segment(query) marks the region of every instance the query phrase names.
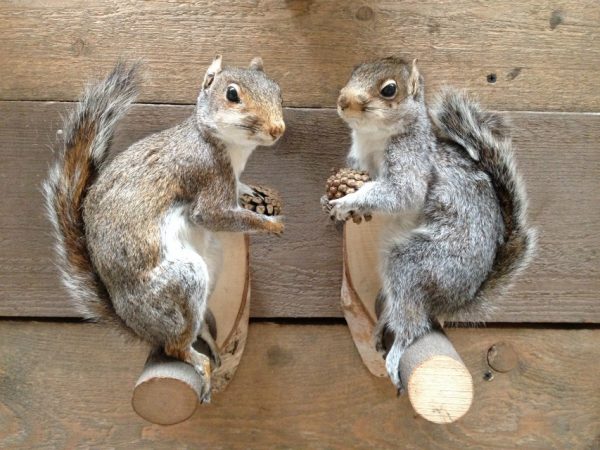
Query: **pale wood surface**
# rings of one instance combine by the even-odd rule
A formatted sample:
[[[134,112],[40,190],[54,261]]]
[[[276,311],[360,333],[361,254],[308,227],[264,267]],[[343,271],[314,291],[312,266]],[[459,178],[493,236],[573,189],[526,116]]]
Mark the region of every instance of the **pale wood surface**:
[[[279,448],[344,449],[402,448],[413,449],[493,448],[498,449],[596,449],[600,432],[600,392],[597,381],[600,330],[563,330],[494,328],[449,330],[448,335],[474,377],[475,400],[470,411],[458,423],[438,426],[416,416],[405,396],[397,399],[389,381],[374,377],[363,367],[345,325],[280,325],[264,323],[251,324],[247,349],[235,378],[208,408],[200,407],[189,421],[172,427],[152,426],[135,415],[128,400],[146,354],[145,346],[129,343],[99,325],[85,324],[17,322],[2,321],[0,327],[0,448],[167,448],[268,449]],[[506,373],[493,373],[493,381],[485,381],[488,348],[500,342],[510,343],[518,356],[518,366]]]
[[[600,114],[510,113],[516,129],[517,156],[528,185],[531,221],[541,232],[540,249],[536,259],[508,296],[500,300],[492,320],[522,322],[600,322],[600,227],[600,183]],[[286,109],[287,132],[276,148],[258,149],[251,159],[244,179],[270,185],[278,189],[283,197],[287,228],[282,238],[253,236],[251,250],[252,298],[251,317],[341,317],[339,304],[342,269],[341,237],[320,209],[319,200],[324,191],[324,183],[332,167],[342,165],[349,140],[347,129],[332,110]],[[75,315],[60,287],[52,262],[51,243],[39,188],[52,155],[50,149],[60,122],[59,115],[73,105],[41,102],[0,102],[0,208],[0,316],[71,316]],[[150,133],[173,125],[192,112],[190,106],[137,105],[125,120],[116,144],[117,150]]]
[[[150,352],[142,372],[133,389],[131,403],[132,407],[139,416],[152,423],[164,425],[170,425],[181,422],[189,418],[194,412],[208,387],[206,381],[210,381],[210,378],[201,377],[192,366],[180,361],[168,357],[161,351],[157,349]],[[207,376],[210,377],[210,369]]]
[[[600,3],[595,0],[530,0],[526,2],[462,0],[448,3],[434,0],[387,1],[361,0],[338,2],[328,0],[300,1],[213,2],[205,1],[144,1],[122,2],[115,0],[84,2],[78,0],[46,1],[35,0],[24,2],[1,2],[0,10],[0,100],[72,100],[77,97],[84,82],[107,71],[119,56],[142,57],[147,60],[148,78],[142,97],[144,101],[163,103],[193,103],[204,72],[214,53],[224,53],[226,63],[246,65],[255,53],[263,56],[267,70],[282,86],[286,104],[292,106],[331,106],[354,65],[367,59],[394,54],[409,57],[418,57],[429,86],[435,89],[443,84],[458,84],[473,90],[496,109],[528,110],[599,111],[600,97],[596,94],[600,61]],[[494,74],[496,83],[488,82],[487,76]]]
[[[448,338],[442,332],[435,330],[421,337],[407,348],[400,362],[399,371],[411,403],[416,412],[423,417],[435,423],[442,424],[455,422],[467,413],[473,401],[473,381],[468,369]]]
[[[228,346],[236,333],[249,302],[249,239],[241,233],[217,233],[218,238],[221,242],[223,254],[223,264],[227,269],[220,272],[215,289],[209,300],[209,307],[214,317],[217,327],[216,343],[220,350],[224,350]],[[244,329],[248,328],[244,324]]]

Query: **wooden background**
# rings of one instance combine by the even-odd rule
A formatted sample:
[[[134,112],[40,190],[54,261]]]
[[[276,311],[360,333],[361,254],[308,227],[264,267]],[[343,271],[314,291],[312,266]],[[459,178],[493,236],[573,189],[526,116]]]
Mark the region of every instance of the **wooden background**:
[[[241,2],[29,0],[0,2],[0,318],[0,447],[134,447],[287,448],[600,448],[599,330],[600,246],[600,4],[597,0],[457,1],[354,1],[294,0]],[[287,132],[277,147],[256,151],[244,178],[272,185],[283,193],[288,226],[284,238],[252,238],[252,316],[261,320],[252,325],[246,354],[231,387],[189,422],[172,428],[151,427],[135,416],[129,404],[130,393],[146,349],[123,341],[96,325],[79,323],[57,281],[39,187],[49,163],[62,119],[88,79],[102,76],[119,56],[142,57],[146,62],[146,76],[140,101],[124,121],[114,147],[118,151],[147,134],[175,124],[190,113],[206,66],[218,51],[232,65],[245,65],[256,53],[264,57],[266,71],[283,86]],[[406,399],[395,399],[387,381],[373,379],[361,365],[338,307],[341,276],[341,236],[321,213],[318,203],[329,168],[341,165],[349,142],[348,133],[332,106],[353,65],[369,58],[391,54],[419,58],[430,96],[444,83],[470,89],[491,109],[503,111],[514,123],[518,157],[531,197],[530,219],[542,233],[537,259],[510,294],[500,300],[490,328],[453,329],[449,335],[474,375],[476,386],[474,407],[462,421],[452,426],[435,426],[415,417]],[[500,340],[512,344],[521,359],[518,369],[484,383],[486,349]]]

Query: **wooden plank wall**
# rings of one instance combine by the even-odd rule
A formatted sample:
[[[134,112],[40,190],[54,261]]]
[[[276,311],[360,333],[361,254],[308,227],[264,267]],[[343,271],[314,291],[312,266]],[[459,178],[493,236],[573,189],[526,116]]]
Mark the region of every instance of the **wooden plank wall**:
[[[347,328],[342,325],[282,325],[259,323],[251,326],[245,355],[233,380],[223,393],[215,396],[210,407],[200,407],[189,421],[168,428],[149,424],[133,414],[128,400],[147,354],[144,346],[131,344],[95,325],[18,322],[0,326],[0,359],[3,363],[0,378],[0,447],[30,448],[110,448],[309,449],[493,449],[595,449],[600,442],[600,392],[597,387],[597,361],[600,356],[600,330],[560,330],[495,328],[450,330],[449,335],[474,378],[475,402],[463,420],[451,425],[436,425],[416,417],[406,397],[397,398],[389,381],[371,376],[356,353]],[[508,373],[496,373],[490,382],[483,379],[489,369],[486,361],[487,349],[501,341],[512,346],[518,357],[518,366]]]
[[[281,83],[286,103],[291,106],[331,107],[353,64],[377,55],[418,56],[429,84],[434,89],[445,83],[457,83],[476,92],[487,103],[498,109],[572,111],[598,111],[600,98],[595,94],[600,48],[597,43],[600,11],[596,0],[532,0],[516,5],[512,0],[497,0],[493,4],[476,0],[461,0],[449,3],[432,0],[387,1],[353,0],[341,3],[333,1],[273,0],[218,2],[97,0],[92,3],[73,0],[54,2],[33,0],[26,2],[2,2],[0,7],[1,59],[11,63],[0,66],[0,100],[74,100],[77,96],[82,82],[112,66],[116,58],[125,53],[146,58],[150,68],[148,83],[141,101],[164,103],[192,103],[196,97],[198,84],[212,55],[221,51],[231,63],[246,64],[255,53],[261,53],[270,72]],[[496,74],[496,83],[487,82],[490,74]]]
[[[258,0],[254,2],[71,0],[13,2],[0,0],[0,318],[0,423],[0,448],[184,448],[201,446],[211,448],[600,448],[600,393],[596,375],[599,369],[600,209],[600,4],[596,0],[458,1],[296,0]],[[287,229],[283,238],[257,237],[252,238],[252,317],[282,320],[283,326],[261,320],[251,325],[246,355],[230,387],[186,423],[172,427],[151,426],[134,415],[129,403],[132,386],[143,364],[146,349],[138,343],[127,343],[101,326],[62,320],[76,317],[57,281],[39,188],[57,140],[61,114],[71,109],[86,80],[102,76],[120,56],[145,58],[146,76],[140,102],[123,122],[114,146],[117,152],[143,136],[175,124],[191,112],[204,71],[214,54],[223,52],[226,64],[245,64],[256,54],[263,56],[267,72],[283,86],[287,132],[277,147],[259,150],[250,160],[245,179],[270,184],[282,191],[286,205]],[[509,295],[499,301],[493,321],[507,323],[496,327],[449,330],[449,335],[475,378],[475,400],[472,410],[457,424],[437,427],[415,416],[406,398],[395,399],[389,382],[371,377],[360,362],[338,307],[341,276],[341,236],[320,212],[318,201],[330,168],[342,164],[349,134],[333,109],[338,92],[355,63],[389,54],[419,58],[429,97],[444,83],[467,88],[492,109],[501,111],[513,121],[519,160],[531,199],[531,220],[541,231],[539,255]],[[514,346],[520,360],[517,369],[484,382],[487,348],[500,341]],[[308,318],[312,324],[289,324],[288,318]]]
[[[600,308],[596,308],[600,283],[600,205],[598,201],[598,180],[600,176],[600,114],[586,114],[514,112],[507,114],[515,124],[519,160],[529,187],[532,223],[541,230],[540,250],[535,262],[511,293],[498,301],[498,310],[490,320],[516,322],[600,322]],[[244,178],[273,185],[280,190],[286,202],[287,231],[282,238],[252,237],[252,316],[257,317],[336,317],[342,315],[338,306],[341,278],[341,237],[321,210],[319,203],[330,168],[343,162],[349,140],[346,128],[333,110],[287,108],[285,114],[288,132],[274,148],[259,149],[251,159]],[[0,316],[77,316],[58,283],[52,261],[51,242],[39,187],[52,154],[50,149],[60,125],[60,115],[71,108],[72,104],[41,102],[0,102],[0,114],[8,118],[0,129],[0,141],[6,143],[0,163],[0,187],[4,195],[0,216],[0,227],[6,234],[0,255]],[[192,113],[192,106],[141,105],[134,108],[124,123],[115,145],[118,151],[149,133],[169,127]]]

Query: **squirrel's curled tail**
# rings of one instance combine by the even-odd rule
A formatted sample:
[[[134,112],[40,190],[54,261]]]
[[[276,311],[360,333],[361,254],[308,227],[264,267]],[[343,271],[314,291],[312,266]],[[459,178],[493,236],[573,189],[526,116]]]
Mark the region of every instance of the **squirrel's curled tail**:
[[[441,94],[432,110],[431,116],[439,134],[463,147],[468,153],[490,177],[500,204],[505,229],[503,245],[499,246],[491,272],[476,296],[482,299],[502,293],[510,284],[513,278],[529,264],[535,250],[537,237],[536,231],[527,225],[527,200],[524,184],[517,170],[514,156],[509,127],[500,115],[482,110],[478,103],[462,92],[446,89]]]
[[[63,282],[79,310],[86,318],[119,321],[113,309],[107,290],[94,269],[86,243],[85,226],[83,218],[83,203],[88,190],[97,176],[107,158],[117,122],[124,116],[136,96],[138,89],[138,64],[130,65],[119,62],[107,78],[97,84],[88,86],[75,110],[67,117],[63,126],[64,136],[64,144],[57,157],[43,186],[48,214],[53,225],[56,241],[56,251]]]

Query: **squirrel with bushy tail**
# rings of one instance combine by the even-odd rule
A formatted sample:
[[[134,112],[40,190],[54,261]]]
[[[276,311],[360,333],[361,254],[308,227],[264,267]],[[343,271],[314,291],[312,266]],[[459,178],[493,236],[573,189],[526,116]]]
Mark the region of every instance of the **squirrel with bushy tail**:
[[[400,392],[403,387],[399,372],[400,359],[409,345],[445,320],[477,317],[491,308],[494,298],[503,292],[513,279],[530,261],[535,248],[536,232],[527,225],[527,203],[524,185],[516,168],[509,128],[501,116],[484,110],[465,93],[449,89],[442,90],[430,111],[424,100],[424,82],[415,62],[408,63],[399,58],[390,57],[357,66],[338,98],[338,113],[351,129],[352,145],[348,155],[348,165],[355,169],[368,171],[372,179],[355,192],[331,201],[324,197],[321,202],[332,217],[339,221],[375,214],[383,220],[379,268],[382,287],[377,299],[378,321],[375,330],[375,343],[378,350],[384,352],[387,372]]]
[[[191,364],[206,381],[202,399],[208,402],[210,395],[209,375],[212,365],[219,366],[218,350],[207,325],[207,303],[221,269],[221,246],[216,232],[262,232],[280,234],[284,227],[279,218],[256,213],[240,206],[239,197],[253,191],[239,180],[249,156],[258,145],[273,145],[284,132],[280,87],[264,73],[261,58],[254,58],[247,69],[223,67],[221,56],[217,56],[206,72],[193,114],[177,126],[142,139],[112,158],[108,156],[116,126],[136,97],[140,78],[138,65],[119,63],[105,80],[87,88],[79,104],[64,124],[64,143],[45,183],[47,208],[55,230],[58,260],[64,282],[74,301],[85,317],[112,322],[175,358]],[[199,335],[210,346],[212,358],[203,355],[192,346]]]

